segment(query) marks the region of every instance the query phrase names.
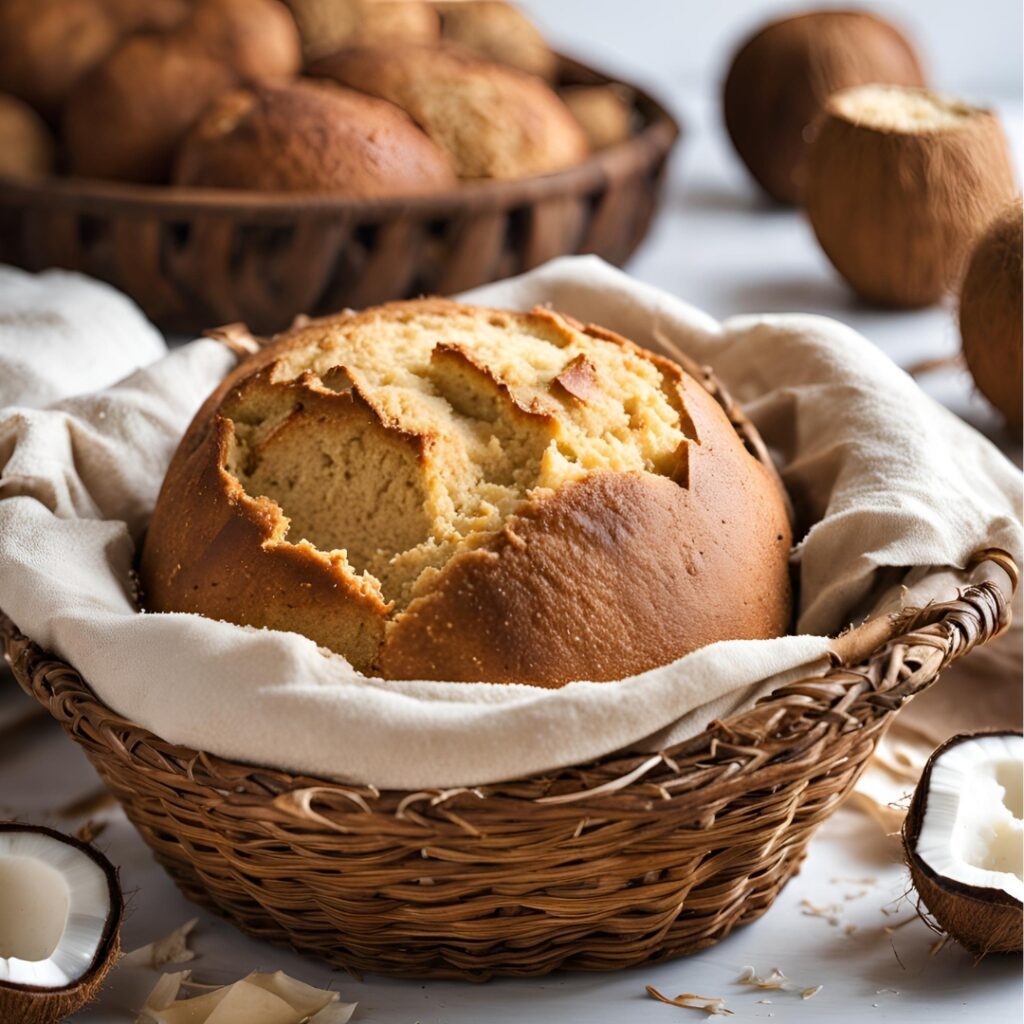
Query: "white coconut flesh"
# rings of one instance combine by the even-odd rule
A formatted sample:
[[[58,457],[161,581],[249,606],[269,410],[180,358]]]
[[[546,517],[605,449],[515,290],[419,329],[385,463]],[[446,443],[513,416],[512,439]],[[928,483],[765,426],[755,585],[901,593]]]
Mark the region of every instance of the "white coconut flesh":
[[[949,747],[933,762],[927,792],[924,816],[916,843],[916,854],[935,874],[977,888],[1001,890],[1017,900],[1024,901],[1024,737],[1009,735],[976,736]]]
[[[980,112],[975,108],[958,100],[914,88],[879,85],[866,85],[843,90],[833,98],[834,107],[843,117],[861,126],[878,130],[908,133],[919,133],[956,130]]]
[[[98,863],[76,847],[39,831],[0,831],[0,983],[55,989],[73,985],[89,971],[97,959],[112,910],[108,878]]]

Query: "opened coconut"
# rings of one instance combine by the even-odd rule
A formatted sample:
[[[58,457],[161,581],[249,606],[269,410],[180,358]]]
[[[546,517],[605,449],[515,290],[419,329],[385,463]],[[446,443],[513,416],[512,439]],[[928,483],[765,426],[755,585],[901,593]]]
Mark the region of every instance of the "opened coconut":
[[[940,926],[962,946],[978,954],[1021,951],[1024,926],[1024,737],[1018,731],[957,735],[938,748],[927,763],[917,787],[902,831],[905,853],[917,893]]]
[[[726,127],[736,150],[757,182],[775,200],[796,204],[803,194],[807,132],[832,92],[869,82],[917,86],[925,84],[920,62],[913,46],[893,24],[864,11],[815,11],[773,22],[758,31],[735,54],[724,85],[723,108]]]
[[[22,1024],[48,1024],[62,1020],[93,999],[119,952],[119,933],[123,911],[123,901],[114,866],[94,848],[48,828],[14,823],[0,823],[0,1021]]]
[[[973,241],[996,212],[1017,194],[1005,133],[994,113],[923,90],[873,85],[841,91],[829,100],[808,155],[807,213],[819,242],[836,269],[863,298],[885,306],[914,307],[932,304],[958,285]]]

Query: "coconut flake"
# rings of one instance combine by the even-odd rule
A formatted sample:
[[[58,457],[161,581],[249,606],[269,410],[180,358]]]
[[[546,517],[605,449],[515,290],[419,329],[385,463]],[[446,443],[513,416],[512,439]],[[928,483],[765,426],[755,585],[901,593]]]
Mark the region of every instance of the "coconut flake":
[[[733,1011],[726,1008],[724,999],[719,997],[706,997],[690,993],[679,994],[673,998],[667,997],[651,985],[646,985],[646,991],[651,997],[660,1002],[677,1007],[703,1011],[710,1015],[733,1015]]]
[[[737,983],[749,985],[764,990],[784,990],[793,987],[791,982],[778,967],[773,967],[768,975],[763,977],[758,976],[754,967],[748,965],[737,979]]]
[[[169,963],[176,964],[193,960],[197,954],[188,946],[188,937],[198,922],[198,918],[193,918],[183,924],[166,936],[125,954],[121,962],[127,965],[157,969]]]
[[[254,972],[231,985],[219,987],[190,998],[178,998],[183,987],[197,987],[190,981],[190,972],[162,975],[143,1006],[139,1020],[148,1024],[347,1024],[358,1005],[341,1003],[339,994],[307,985],[279,971],[272,974]]]
[[[801,998],[804,1000],[810,999],[823,989],[823,985],[820,984],[815,986],[809,987],[801,991]]]

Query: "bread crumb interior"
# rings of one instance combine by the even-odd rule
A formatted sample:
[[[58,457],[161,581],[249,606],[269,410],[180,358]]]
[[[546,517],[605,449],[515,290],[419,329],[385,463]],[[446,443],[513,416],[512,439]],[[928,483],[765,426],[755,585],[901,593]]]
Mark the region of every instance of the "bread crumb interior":
[[[491,539],[524,502],[598,471],[641,471],[679,478],[692,428],[674,377],[632,346],[593,337],[546,310],[527,316],[463,308],[459,311],[384,313],[376,319],[311,323],[299,344],[270,367],[235,388],[219,412],[232,423],[234,437],[226,468],[251,498],[264,497],[277,504],[281,518],[274,542],[309,543],[326,555],[342,556],[364,589],[403,609],[456,552]]]

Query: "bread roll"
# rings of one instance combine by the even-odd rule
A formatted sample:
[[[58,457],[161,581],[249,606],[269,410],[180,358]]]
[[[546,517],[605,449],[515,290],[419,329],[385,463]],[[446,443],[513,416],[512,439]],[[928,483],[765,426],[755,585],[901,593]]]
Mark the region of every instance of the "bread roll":
[[[313,60],[355,43],[387,41],[433,43],[440,37],[440,20],[432,5],[424,0],[286,0],[298,24],[307,60]]]
[[[0,176],[29,179],[48,176],[53,173],[55,156],[54,143],[49,130],[37,113],[25,103],[11,96],[0,94]]]
[[[48,118],[54,119],[72,90],[82,77],[105,58],[125,36],[135,31],[167,29],[181,22],[189,12],[188,0],[4,0],[0,5],[0,89],[23,99]]]
[[[297,30],[287,10],[276,0],[195,0],[189,18],[170,33],[137,35],[126,40],[81,83],[65,107],[63,133],[72,175],[154,183],[169,179],[173,156],[187,131],[208,104],[221,93],[244,81],[271,81],[293,75],[301,68],[301,54]]]
[[[628,88],[615,85],[579,86],[566,87],[559,94],[586,134],[590,147],[594,150],[602,149],[627,139],[632,132],[634,115],[631,92]]]
[[[402,111],[388,103],[328,82],[299,81],[288,84],[231,91],[217,98],[191,130],[178,157],[174,181],[182,185],[221,188],[324,192],[363,197],[431,192],[455,185],[455,177],[447,157]]]
[[[442,37],[472,52],[486,60],[508,65],[550,81],[555,78],[557,60],[555,55],[536,26],[524,13],[512,4],[497,0],[457,0],[457,2],[440,2],[435,5],[442,17]]]
[[[359,670],[388,677],[523,683],[554,688],[574,679],[611,680],[642,672],[719,639],[773,637],[786,631],[790,617],[788,555],[791,538],[784,497],[776,477],[751,455],[715,399],[680,367],[606,331],[544,309],[520,314],[421,299],[323,319],[285,333],[229,376],[198,412],[170,465],[148,531],[140,569],[148,610],[197,613],[242,624],[300,632],[347,658]]]
[[[581,128],[555,93],[537,78],[508,67],[488,63],[454,48],[400,44],[350,47],[313,65],[309,71],[387,100],[404,109],[441,146],[450,153],[461,178],[514,178],[547,173],[575,164],[584,158],[589,148]]]

